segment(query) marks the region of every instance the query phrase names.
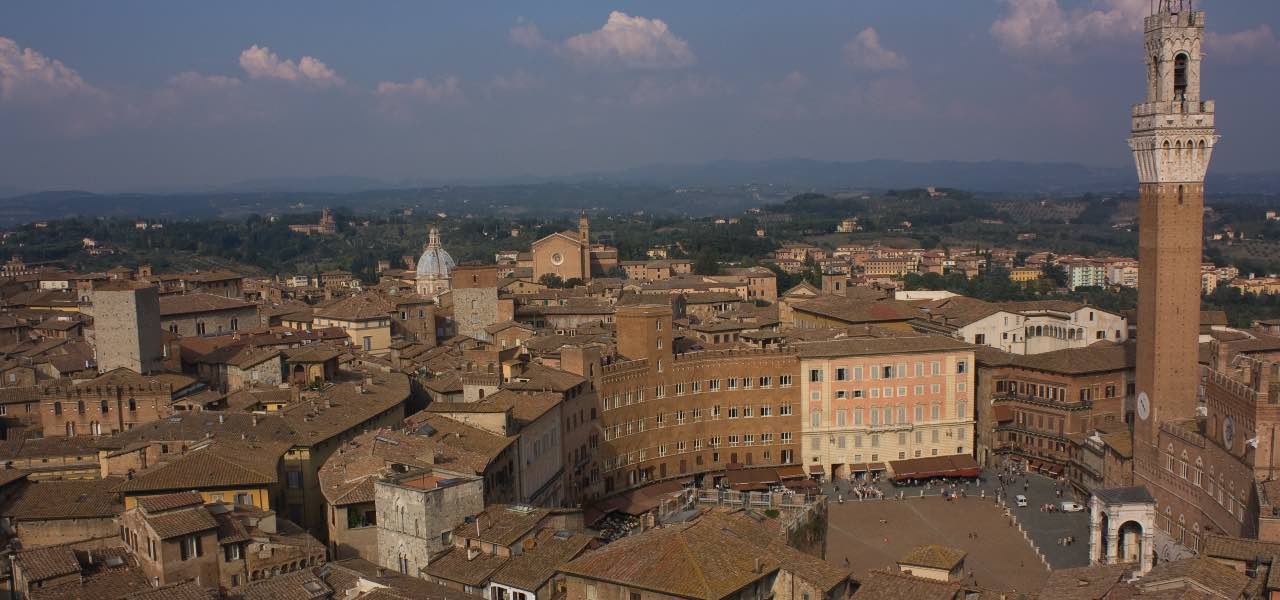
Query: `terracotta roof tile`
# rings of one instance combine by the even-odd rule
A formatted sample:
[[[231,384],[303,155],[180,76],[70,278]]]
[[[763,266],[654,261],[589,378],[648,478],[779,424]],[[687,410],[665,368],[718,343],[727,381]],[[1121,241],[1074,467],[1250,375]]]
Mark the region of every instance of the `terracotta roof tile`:
[[[40,581],[60,576],[80,573],[81,568],[74,550],[69,546],[64,545],[32,549],[19,551],[16,555],[17,566],[24,571],[27,581]]]
[[[955,568],[964,561],[966,553],[962,550],[934,544],[928,544],[914,548],[897,561],[900,565],[909,566],[918,566],[946,570],[950,570]]]
[[[239,595],[242,600],[317,600],[330,597],[333,589],[318,575],[318,569],[304,569],[279,575],[263,580],[252,582],[243,588]]]
[[[280,458],[291,445],[286,441],[270,444],[258,444],[219,442],[205,448],[190,451],[166,464],[139,473],[135,477],[116,486],[115,491],[123,493],[200,489],[272,484],[278,481],[277,466]]]
[[[203,497],[199,493],[188,491],[162,495],[145,497],[138,499],[138,503],[149,513],[157,513],[175,509],[204,505]]]
[[[541,532],[534,538],[534,546],[515,556],[492,577],[493,582],[529,591],[536,591],[553,576],[560,565],[573,559],[586,549],[593,539],[588,536],[571,532],[558,532],[547,529]]]
[[[213,294],[196,292],[187,294],[161,296],[159,300],[160,314],[163,317],[206,312],[249,309],[256,310],[256,305],[239,300]]]
[[[1039,595],[1039,600],[1094,600],[1107,597],[1109,592],[1118,585],[1134,570],[1131,564],[1118,564],[1116,565],[1101,565],[1052,571]]]
[[[958,583],[938,581],[911,576],[899,572],[886,570],[876,570],[868,573],[861,583],[857,592],[852,596],[853,600],[954,600],[959,597],[961,587]]]
[[[218,528],[218,523],[205,507],[201,506],[158,514],[149,514],[144,517],[160,539],[168,539]]]
[[[317,317],[347,321],[369,320],[376,318],[388,318],[395,309],[395,305],[379,294],[372,292],[366,292],[340,299],[315,309],[313,314]]]
[[[852,356],[882,354],[901,354],[919,352],[933,352],[967,350],[971,350],[975,347],[954,338],[942,336],[917,335],[913,336],[870,337],[856,337],[827,341],[794,343],[801,358]]]
[[[124,596],[124,600],[216,600],[216,596],[207,590],[202,589],[194,580],[182,583],[155,588],[129,594]]]
[[[123,509],[112,489],[124,480],[115,477],[94,480],[38,481],[27,484],[0,513],[15,520],[42,520],[61,519],[110,518],[120,513]]]
[[[425,569],[426,573],[434,577],[474,587],[483,586],[495,573],[509,562],[511,558],[499,556],[493,554],[481,553],[472,558],[468,558],[468,549],[452,547],[444,554],[429,563]]]

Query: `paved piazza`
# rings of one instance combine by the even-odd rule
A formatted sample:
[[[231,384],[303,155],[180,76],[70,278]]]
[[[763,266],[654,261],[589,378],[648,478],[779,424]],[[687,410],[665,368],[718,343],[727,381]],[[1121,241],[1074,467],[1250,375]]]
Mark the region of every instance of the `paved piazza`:
[[[972,571],[979,585],[1005,590],[1035,590],[1042,586],[1048,575],[1048,571],[1016,528],[1010,525],[1001,508],[988,499],[964,498],[948,502],[938,496],[904,500],[831,503],[829,509],[827,559],[842,566],[846,557],[856,578],[868,571],[892,566],[899,557],[918,545],[934,543],[960,548],[969,553],[965,568]],[[969,532],[978,532],[978,539],[969,539]]]

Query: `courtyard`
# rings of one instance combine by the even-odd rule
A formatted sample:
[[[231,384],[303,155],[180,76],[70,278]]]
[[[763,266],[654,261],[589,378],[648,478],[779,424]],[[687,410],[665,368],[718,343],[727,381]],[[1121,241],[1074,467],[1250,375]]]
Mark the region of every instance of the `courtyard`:
[[[967,496],[949,502],[940,496],[942,487],[895,487],[884,484],[877,485],[889,499],[902,495],[905,499],[852,501],[847,484],[843,488],[844,504],[837,502],[837,491],[828,482],[823,487],[829,501],[827,560],[842,566],[846,557],[856,578],[869,570],[887,568],[912,548],[926,544],[939,544],[959,548],[969,553],[965,569],[972,571],[978,585],[1003,590],[1038,590],[1049,573],[1017,528],[1010,525],[1004,508],[993,500],[997,486],[994,468],[983,481],[961,486]],[[1041,504],[1060,502],[1055,492],[1062,484],[1038,474],[1018,474],[1006,496],[1006,504],[1054,569],[1088,566],[1088,514],[1040,511]],[[1016,494],[1026,494],[1029,507],[1012,507],[1011,497]],[[1076,539],[1070,546],[1057,543],[1068,535]]]
[[[989,499],[965,498],[949,501],[937,496],[902,500],[830,503],[826,560],[842,566],[846,558],[855,578],[861,578],[867,571],[893,567],[896,560],[916,546],[935,543],[967,551],[966,570],[972,572],[977,585],[1005,591],[1027,591],[1040,589],[1050,573],[1016,527],[1010,525],[1003,509]],[[969,537],[974,531],[979,535],[976,539]]]

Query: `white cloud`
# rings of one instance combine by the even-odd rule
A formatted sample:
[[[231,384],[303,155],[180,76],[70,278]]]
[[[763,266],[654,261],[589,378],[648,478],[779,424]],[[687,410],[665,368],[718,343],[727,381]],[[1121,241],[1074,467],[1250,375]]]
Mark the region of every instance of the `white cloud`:
[[[509,31],[509,36],[512,43],[530,49],[540,49],[548,44],[547,40],[543,37],[537,26],[531,23],[526,23],[524,17],[519,17],[516,24]]]
[[[376,89],[376,93],[381,96],[391,96],[398,95],[422,99],[432,102],[452,101],[461,99],[462,93],[458,78],[454,76],[443,77],[438,83],[433,83],[424,78],[417,78],[409,82],[403,83],[386,81],[379,83]]]
[[[80,95],[89,96],[101,96],[102,92],[85,81],[75,70],[68,67],[58,60],[49,58],[29,47],[23,49],[12,39],[0,36],[0,101],[36,101]]]
[[[241,80],[237,78],[219,75],[205,75],[192,71],[185,71],[169,79],[170,87],[186,90],[214,90],[233,89],[241,85]]]
[[[631,15],[618,11],[612,11],[602,29],[576,35],[564,42],[562,50],[568,56],[579,63],[597,65],[616,65],[630,68],[653,69],[678,68],[692,65],[696,59],[687,42],[673,34],[663,20]]]
[[[638,78],[626,101],[635,106],[662,106],[685,101],[717,96],[726,92],[726,86],[719,78],[689,75],[672,81],[657,77],[649,76]]]
[[[296,63],[290,59],[283,60],[266,46],[260,47],[256,44],[241,52],[239,64],[251,79],[275,79],[293,82],[308,83],[323,87],[343,85],[344,81],[335,71],[314,57],[304,56]]]
[[[522,70],[519,69],[509,74],[501,74],[494,76],[490,82],[489,87],[492,91],[507,93],[516,92],[537,88],[543,85],[542,80]]]
[[[466,100],[458,78],[451,75],[433,81],[423,78],[417,78],[405,83],[386,81],[378,83],[375,91],[378,101],[377,108],[379,112],[399,118],[413,118],[422,106],[458,105]]]
[[[874,28],[868,27],[857,34],[854,39],[846,43],[843,49],[845,61],[850,65],[859,69],[871,71],[887,71],[903,69],[907,67],[909,61],[897,53],[882,46],[877,32]]]
[[[1220,58],[1228,62],[1239,63],[1247,62],[1257,59],[1272,62],[1280,61],[1280,42],[1269,25],[1263,24],[1253,29],[1227,34],[1209,32],[1206,41],[1206,47],[1215,59]]]
[[[1006,52],[1017,55],[1056,55],[1061,59],[1069,59],[1070,53],[1082,44],[1101,41],[1111,41],[1140,33],[1143,19],[1150,11],[1149,0],[1091,0],[1089,6],[1065,11],[1058,0],[1004,0],[1008,10],[991,26],[990,32]]]

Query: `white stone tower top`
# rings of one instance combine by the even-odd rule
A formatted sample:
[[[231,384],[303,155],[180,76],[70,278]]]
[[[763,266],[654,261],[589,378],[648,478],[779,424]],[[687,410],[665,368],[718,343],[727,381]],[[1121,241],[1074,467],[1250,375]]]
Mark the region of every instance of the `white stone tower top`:
[[[1133,127],[1130,142],[1141,183],[1202,183],[1218,138],[1214,126],[1214,102],[1201,99],[1201,53],[1205,30],[1205,13],[1194,11],[1187,0],[1158,0],[1156,10],[1144,20],[1147,79],[1146,101],[1132,107]]]

